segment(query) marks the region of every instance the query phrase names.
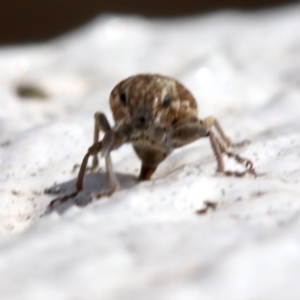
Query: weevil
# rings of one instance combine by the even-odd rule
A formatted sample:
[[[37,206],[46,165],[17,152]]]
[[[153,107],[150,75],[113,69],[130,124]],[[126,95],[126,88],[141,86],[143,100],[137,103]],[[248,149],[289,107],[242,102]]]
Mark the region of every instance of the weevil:
[[[105,158],[106,171],[110,187],[109,194],[111,194],[119,188],[119,183],[114,173],[110,153],[126,143],[131,143],[135,152],[141,161],[141,169],[138,177],[139,181],[149,180],[159,165],[163,161],[171,154],[173,150],[182,147],[202,138],[208,137],[217,163],[216,171],[229,176],[242,176],[248,173],[256,175],[252,161],[227,150],[230,148],[240,146],[245,143],[233,143],[230,138],[226,136],[218,121],[213,117],[208,117],[204,119],[199,119],[197,102],[191,92],[182,84],[173,78],[156,74],[141,74],[127,78],[116,85],[111,92],[109,102],[115,123],[114,127],[110,125],[105,115],[101,112],[96,112],[94,116],[94,140],[92,145],[88,150],[82,161],[76,183],[76,191],[63,199],[77,195],[83,188],[83,182],[89,159],[92,155],[92,170],[96,170],[99,163],[98,154]],[[241,172],[226,171],[224,166],[223,155],[234,159],[245,166],[245,171]],[[105,133],[103,139],[99,140],[99,132]],[[99,198],[103,193],[94,196]]]

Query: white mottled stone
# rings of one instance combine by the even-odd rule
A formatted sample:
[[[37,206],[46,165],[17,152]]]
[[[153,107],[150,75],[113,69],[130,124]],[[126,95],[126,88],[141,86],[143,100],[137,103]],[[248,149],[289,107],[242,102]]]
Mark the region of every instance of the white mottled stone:
[[[108,16],[99,18],[81,29],[45,44],[0,48],[0,162],[0,296],[6,300],[80,300],[91,299],[234,300],[295,300],[300,299],[300,223],[299,218],[300,200],[300,5],[254,13],[225,12],[184,19],[151,21],[135,17]],[[48,213],[47,204],[57,196],[42,193],[47,188],[58,189],[62,194],[72,191],[77,176],[72,171],[74,164],[79,163],[92,140],[93,114],[96,110],[104,111],[112,121],[108,105],[109,92],[118,81],[136,73],[161,73],[175,77],[186,85],[197,98],[202,118],[212,114],[217,117],[228,135],[237,141],[250,138],[250,145],[236,151],[254,162],[259,177],[233,178],[215,174],[216,164],[207,138],[177,151],[162,164],[151,181],[137,184],[136,178],[140,165],[130,146],[124,146],[112,154],[114,166],[123,189],[111,196],[86,205],[90,192],[107,188],[107,181],[102,169],[100,173],[86,175],[85,189],[75,200],[56,207],[52,213]],[[21,84],[35,84],[49,96],[45,99],[23,99],[16,94],[16,87]],[[202,215],[196,214],[206,200],[217,202],[217,209]],[[226,168],[231,169],[236,167],[231,161],[226,160]]]

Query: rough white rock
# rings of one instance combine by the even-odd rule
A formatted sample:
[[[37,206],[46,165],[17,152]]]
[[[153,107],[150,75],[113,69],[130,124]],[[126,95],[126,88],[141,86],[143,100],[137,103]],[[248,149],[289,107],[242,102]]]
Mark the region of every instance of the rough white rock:
[[[191,18],[165,21],[149,21],[141,18],[113,16],[101,17],[80,30],[44,44],[0,49],[0,156],[0,232],[0,296],[6,300],[18,299],[27,300],[130,299],[197,300],[300,299],[300,224],[299,220],[300,202],[300,5],[252,14],[227,12]],[[159,167],[152,181],[136,184],[139,163],[130,146],[125,146],[112,154],[116,172],[124,189],[107,198],[85,205],[90,192],[105,189],[107,182],[104,174],[87,174],[84,190],[75,200],[59,206],[50,215],[46,210],[48,203],[56,196],[44,194],[44,189],[56,186],[65,194],[74,188],[76,173],[72,173],[73,165],[80,162],[92,139],[93,113],[97,110],[103,111],[111,118],[108,106],[108,95],[114,85],[126,76],[143,72],[163,73],[176,77],[188,87],[197,98],[202,116],[214,115],[218,117],[227,134],[237,140],[250,139],[252,144],[237,151],[242,155],[253,160],[259,177],[230,178],[215,174],[216,163],[207,140],[200,141],[176,152]],[[23,99],[16,94],[16,87],[21,84],[35,84],[49,96],[45,99]],[[201,216],[195,212],[203,207],[205,200],[217,202],[217,209]],[[236,167],[229,161],[225,161],[228,169]]]

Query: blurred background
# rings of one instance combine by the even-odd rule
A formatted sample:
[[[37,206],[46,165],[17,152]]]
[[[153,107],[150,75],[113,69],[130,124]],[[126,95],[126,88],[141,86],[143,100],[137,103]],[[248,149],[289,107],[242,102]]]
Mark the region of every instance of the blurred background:
[[[55,37],[77,27],[103,13],[136,14],[154,18],[157,17],[174,17],[199,14],[214,11],[225,9],[253,10],[262,9],[298,2],[299,1],[281,0],[209,0],[153,0],[149,1],[131,0],[31,0],[5,1],[0,1],[0,45],[42,41]]]

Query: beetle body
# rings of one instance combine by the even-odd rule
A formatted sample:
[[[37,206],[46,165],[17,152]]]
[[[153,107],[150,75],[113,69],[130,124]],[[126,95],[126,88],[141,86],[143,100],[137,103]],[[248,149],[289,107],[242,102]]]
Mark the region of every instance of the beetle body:
[[[92,170],[98,167],[98,152],[105,158],[107,174],[111,188],[109,194],[115,191],[119,185],[113,169],[110,152],[120,147],[126,143],[131,143],[137,155],[142,162],[139,180],[149,180],[158,166],[166,157],[172,153],[173,149],[184,146],[201,138],[208,136],[217,162],[217,172],[221,172],[227,175],[241,176],[249,173],[256,175],[252,162],[228,150],[229,148],[244,145],[245,143],[233,143],[225,134],[217,120],[211,116],[202,120],[198,118],[197,102],[189,90],[176,80],[170,77],[157,74],[139,74],[128,78],[117,84],[111,92],[109,101],[115,124],[111,127],[105,115],[100,112],[95,112],[94,142],[87,152],[83,159],[79,172],[76,184],[76,192],[71,195],[76,195],[83,187],[83,181],[89,157],[93,156]],[[225,171],[223,160],[223,154],[246,166],[245,172],[237,172]],[[104,132],[103,140],[99,140],[100,131]],[[97,197],[103,196],[101,192]]]

